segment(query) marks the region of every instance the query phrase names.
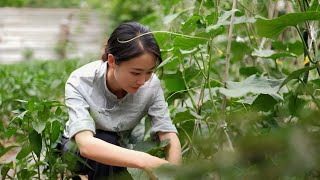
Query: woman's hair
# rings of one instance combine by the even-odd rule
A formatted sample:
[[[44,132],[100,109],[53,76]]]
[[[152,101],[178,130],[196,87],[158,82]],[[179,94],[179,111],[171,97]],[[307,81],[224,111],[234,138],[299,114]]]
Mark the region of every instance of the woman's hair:
[[[109,39],[105,48],[104,54],[102,56],[102,60],[105,62],[108,58],[108,54],[112,54],[114,56],[116,64],[119,64],[123,62],[139,56],[145,53],[150,53],[154,54],[157,60],[161,63],[162,61],[160,49],[154,37],[148,28],[138,23],[134,22],[128,22],[119,25],[112,33]]]

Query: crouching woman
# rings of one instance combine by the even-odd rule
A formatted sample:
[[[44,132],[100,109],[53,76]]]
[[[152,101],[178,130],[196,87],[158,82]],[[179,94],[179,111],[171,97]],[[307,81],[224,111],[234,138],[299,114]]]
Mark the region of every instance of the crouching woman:
[[[83,166],[78,169],[77,173],[84,174],[88,174],[89,179],[98,179],[109,178],[119,173],[126,171],[126,167],[137,168],[148,170],[155,168],[166,163],[179,164],[181,157],[181,148],[176,129],[172,123],[162,90],[160,86],[160,82],[154,72],[158,65],[162,60],[159,47],[154,37],[146,27],[134,22],[120,24],[113,32],[108,40],[102,60],[95,61],[85,65],[74,71],[70,76],[66,84],[65,91],[65,101],[68,108],[69,119],[66,125],[62,139],[62,147],[63,151],[70,151],[70,143],[75,141],[78,151],[78,156],[84,159],[93,169]],[[127,135],[140,121],[146,115],[150,116],[152,126],[151,129],[151,136],[157,136],[159,140],[170,139],[170,142],[165,149],[166,158],[162,159],[145,153],[125,148],[124,142],[128,142]]]

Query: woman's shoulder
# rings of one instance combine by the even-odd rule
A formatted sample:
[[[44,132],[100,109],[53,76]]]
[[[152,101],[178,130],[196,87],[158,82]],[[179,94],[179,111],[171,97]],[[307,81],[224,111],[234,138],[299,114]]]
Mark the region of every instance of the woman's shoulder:
[[[85,82],[90,84],[93,82],[97,75],[98,75],[104,72],[102,70],[103,68],[105,72],[105,64],[103,61],[99,60],[97,60],[84,65],[77,69],[72,72],[69,77],[67,81],[67,83],[75,84],[79,84],[80,82],[84,83]]]
[[[161,82],[157,75],[155,74],[153,74],[151,78],[150,77],[149,81],[147,81],[145,85],[146,85],[146,87],[152,88],[159,87],[161,83]]]
[[[91,62],[84,65],[73,71],[71,74],[72,75],[82,76],[83,77],[96,75],[94,74],[100,69],[104,62],[100,60],[96,60],[96,61]]]

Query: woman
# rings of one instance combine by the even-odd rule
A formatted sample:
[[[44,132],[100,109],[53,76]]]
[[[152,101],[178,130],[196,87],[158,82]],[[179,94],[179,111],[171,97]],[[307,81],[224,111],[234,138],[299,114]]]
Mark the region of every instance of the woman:
[[[62,147],[64,151],[70,151],[70,145],[74,139],[80,154],[95,171],[83,167],[77,172],[88,174],[89,179],[99,179],[103,177],[109,177],[120,172],[125,171],[124,167],[139,168],[147,170],[154,168],[167,163],[179,164],[181,157],[181,148],[179,140],[176,134],[177,131],[170,118],[166,102],[165,102],[159,79],[153,73],[157,65],[162,61],[159,47],[153,36],[147,28],[135,22],[120,24],[113,32],[108,40],[102,60],[96,61],[83,66],[73,72],[70,76],[66,84],[65,100],[68,108],[69,120],[66,125],[62,141]],[[170,142],[165,149],[166,156],[166,160],[145,153],[124,148],[129,134],[132,130],[147,113],[152,119],[151,137],[157,136],[159,140],[170,139]]]

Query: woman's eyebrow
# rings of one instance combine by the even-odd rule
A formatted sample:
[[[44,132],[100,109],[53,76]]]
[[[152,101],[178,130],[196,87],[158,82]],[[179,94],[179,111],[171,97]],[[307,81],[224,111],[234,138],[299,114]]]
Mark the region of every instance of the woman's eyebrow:
[[[134,70],[140,71],[144,71],[144,69],[136,68],[131,68]],[[151,68],[148,70],[153,70],[157,67],[155,66]]]

